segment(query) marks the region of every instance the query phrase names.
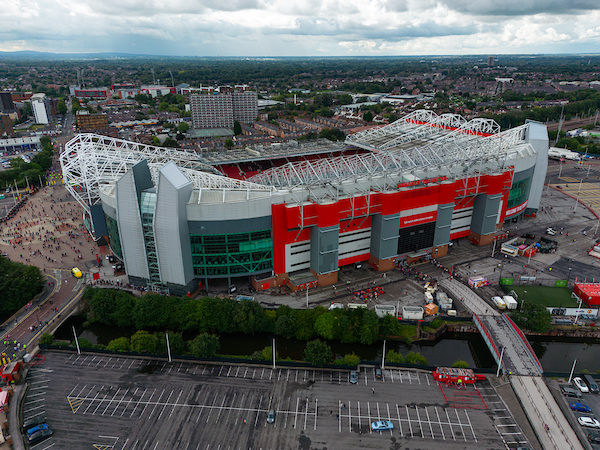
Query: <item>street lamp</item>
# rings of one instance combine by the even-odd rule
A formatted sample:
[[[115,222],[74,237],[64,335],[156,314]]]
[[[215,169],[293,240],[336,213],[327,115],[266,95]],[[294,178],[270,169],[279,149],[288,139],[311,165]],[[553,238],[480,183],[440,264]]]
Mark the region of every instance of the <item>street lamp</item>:
[[[498,264],[498,266],[500,269],[499,284],[499,286],[502,278],[502,272],[503,266],[502,264]]]
[[[567,286],[568,288],[569,279],[570,281],[571,271],[572,270],[570,267],[569,270],[567,281]]]
[[[524,300],[525,300],[525,296],[527,293],[526,289],[525,291],[524,289],[523,299],[522,297],[521,305],[521,309],[523,308]]]

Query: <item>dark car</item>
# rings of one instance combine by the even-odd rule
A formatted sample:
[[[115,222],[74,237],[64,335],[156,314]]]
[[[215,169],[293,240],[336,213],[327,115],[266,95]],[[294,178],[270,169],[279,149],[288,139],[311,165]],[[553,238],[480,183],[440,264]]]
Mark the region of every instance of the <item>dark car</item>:
[[[270,409],[268,413],[267,422],[268,423],[274,423],[275,419],[275,411],[272,409]]]
[[[40,424],[46,423],[47,419],[43,416],[38,416],[26,420],[23,422],[22,427],[23,431],[25,431]]]
[[[358,382],[357,376],[357,372],[355,371],[351,371],[350,374],[350,383],[355,384],[359,383]]]
[[[33,445],[38,443],[48,438],[53,434],[52,430],[48,429],[44,429],[46,430],[41,430],[32,434],[28,436],[28,440],[29,444]]]
[[[382,371],[381,367],[376,367],[375,372],[375,377],[378,379],[382,379]]]
[[[592,431],[589,431],[587,435],[588,440],[593,444],[600,444],[600,433]]]

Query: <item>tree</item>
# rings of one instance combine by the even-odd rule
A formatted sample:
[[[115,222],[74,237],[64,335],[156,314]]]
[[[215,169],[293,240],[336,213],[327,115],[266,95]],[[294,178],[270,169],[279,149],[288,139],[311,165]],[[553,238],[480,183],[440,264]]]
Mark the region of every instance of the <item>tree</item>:
[[[174,139],[170,137],[167,137],[164,142],[163,145],[164,147],[179,148],[179,146],[178,142]]]
[[[371,122],[373,119],[373,115],[371,111],[366,111],[363,115],[363,120],[365,120],[367,122]]]
[[[107,349],[111,351],[129,351],[131,347],[129,339],[126,337],[120,337],[118,338],[110,341],[107,346]]]
[[[52,335],[48,333],[43,333],[40,340],[40,344],[50,345],[53,343],[53,339],[54,339]]]
[[[234,147],[234,143],[232,139],[226,139],[224,144],[226,148],[230,149]]]
[[[188,343],[191,354],[195,357],[200,358],[207,358],[215,356],[216,353],[220,347],[219,339],[216,335],[205,333],[201,333]]]
[[[468,363],[466,361],[462,360],[458,360],[453,363],[452,367],[457,368],[463,368],[465,369],[469,367]]]
[[[237,121],[234,121],[233,131],[236,136],[241,135],[242,133],[242,128],[240,123],[236,120]]]
[[[552,319],[551,315],[544,306],[533,303],[534,302],[525,301],[520,309],[516,310],[511,313],[511,317],[519,327],[535,332],[543,333],[549,331],[552,327]]]
[[[64,100],[60,100],[57,105],[57,112],[62,115],[66,114],[68,110]]]
[[[405,362],[410,364],[427,365],[428,365],[428,361],[427,360],[424,356],[417,352],[417,353],[411,351],[407,354],[405,358]]]
[[[345,354],[343,358],[334,360],[336,365],[356,366],[360,363],[360,359],[356,354],[352,353],[350,354]]]
[[[317,339],[307,343],[304,354],[305,361],[317,366],[322,366],[331,362],[332,352],[330,347],[325,343]]]
[[[184,122],[180,122],[177,127],[179,132],[180,133],[184,134],[185,133],[189,130],[189,126],[188,123]]]
[[[275,334],[289,339],[294,336],[294,318],[291,316],[282,315],[277,318],[275,322]]]
[[[352,104],[353,102],[352,96],[349,94],[342,94],[338,96],[337,99],[340,105],[343,105]]]
[[[387,352],[386,357],[386,361],[392,363],[397,363],[401,364],[405,362],[404,357],[399,353],[392,349]]]
[[[157,349],[158,344],[158,340],[156,336],[147,332],[148,331],[140,330],[135,333],[131,338],[131,349],[136,352],[141,353],[155,353]]]

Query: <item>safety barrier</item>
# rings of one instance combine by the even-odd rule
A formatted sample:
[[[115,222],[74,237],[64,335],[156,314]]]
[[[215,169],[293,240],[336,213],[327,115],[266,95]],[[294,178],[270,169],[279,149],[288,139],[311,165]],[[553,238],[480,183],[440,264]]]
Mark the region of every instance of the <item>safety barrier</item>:
[[[474,322],[480,333],[490,349],[493,356],[497,363],[502,366],[503,373],[506,373],[506,369],[503,361],[500,360],[500,353],[489,331],[478,316],[474,312],[473,314]]]
[[[545,373],[544,372],[542,366],[540,362],[526,337],[522,331],[510,317],[508,314],[504,313],[503,316],[504,320],[508,323],[523,342],[529,353],[531,357],[535,362],[537,367],[541,374]]]

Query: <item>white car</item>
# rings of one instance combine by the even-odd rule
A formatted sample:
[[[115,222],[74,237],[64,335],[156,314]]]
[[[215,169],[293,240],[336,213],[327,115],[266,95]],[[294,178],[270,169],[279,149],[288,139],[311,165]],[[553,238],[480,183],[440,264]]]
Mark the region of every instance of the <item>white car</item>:
[[[551,227],[548,227],[546,231],[546,234],[551,235],[556,235],[557,233],[555,229]]]
[[[573,382],[578,389],[583,393],[587,393],[589,392],[589,388],[588,387],[583,380],[579,377],[575,377],[573,380]]]
[[[600,423],[597,419],[585,416],[583,416],[578,418],[578,421],[581,426],[593,428],[600,428]]]

